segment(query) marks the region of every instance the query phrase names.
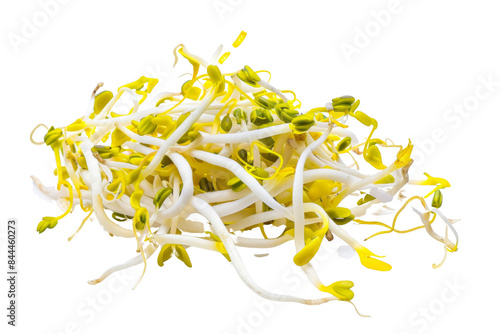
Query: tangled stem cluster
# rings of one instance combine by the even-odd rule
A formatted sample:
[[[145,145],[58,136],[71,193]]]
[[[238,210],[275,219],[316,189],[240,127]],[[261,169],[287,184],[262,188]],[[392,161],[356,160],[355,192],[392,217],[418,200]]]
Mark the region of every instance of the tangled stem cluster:
[[[304,112],[293,91],[279,90],[261,77],[271,75],[266,71],[254,71],[248,66],[235,72],[223,73],[219,67],[228,56],[228,51],[218,59],[218,66],[188,52],[184,44],[173,50],[189,61],[193,68],[190,79],[182,85],[180,92],[151,94],[159,80],[143,77],[119,88],[116,95],[109,91],[97,93],[102,83],[93,91],[87,114],[64,128],[49,127],[43,142],[53,150],[56,164],[57,187],[46,187],[33,176],[40,189],[58,202],[66,211],[58,217],[43,217],[36,230],[41,233],[55,227],[60,220],[79,206],[87,214],[80,227],[94,214],[104,230],[113,236],[135,239],[139,255],[122,264],[111,268],[90,283],[97,284],[115,271],[143,263],[145,271],[148,258],[155,254],[160,267],[174,255],[191,268],[191,262],[187,249],[194,247],[220,253],[231,263],[247,286],[261,296],[272,300],[319,304],[332,300],[351,301],[353,282],[344,280],[324,285],[310,262],[325,240],[331,241],[336,236],[356,250],[362,265],[370,269],[387,271],[392,268],[346,232],[341,226],[350,223],[377,225],[384,229],[372,236],[391,232],[404,233],[423,228],[433,238],[444,244],[446,251],[457,251],[458,236],[452,224],[439,209],[443,201],[441,189],[450,186],[446,180],[427,175],[425,180],[410,180],[408,173],[411,162],[412,142],[405,147],[374,137],[378,122],[358,109],[360,101],[348,95],[336,98],[322,106]],[[247,272],[239,254],[238,247],[273,248],[292,240],[295,245],[294,263],[301,267],[313,285],[326,294],[322,299],[308,299],[272,293],[258,286]],[[395,214],[392,226],[381,222],[363,220],[369,209],[377,208],[388,213],[387,204],[395,199],[405,199],[400,190],[407,184],[433,186],[433,190],[425,196],[411,196]],[[402,210],[411,202],[421,204],[421,209],[413,208],[423,224],[408,230],[396,230],[396,221]],[[366,140],[360,142],[350,127],[351,122],[358,123],[370,130]],[[127,114],[115,113],[117,102],[126,96],[135,102]],[[431,225],[439,217],[446,225],[445,237],[438,235]],[[248,238],[245,231],[259,228],[262,238]],[[279,228],[283,232],[277,237],[268,237],[269,230]],[[243,32],[232,46],[237,47],[246,36]],[[381,151],[394,154],[392,160],[384,159]],[[448,238],[448,228],[455,234],[455,243]],[[193,212],[202,215],[206,220],[193,219]],[[432,195],[430,207],[425,199]]]

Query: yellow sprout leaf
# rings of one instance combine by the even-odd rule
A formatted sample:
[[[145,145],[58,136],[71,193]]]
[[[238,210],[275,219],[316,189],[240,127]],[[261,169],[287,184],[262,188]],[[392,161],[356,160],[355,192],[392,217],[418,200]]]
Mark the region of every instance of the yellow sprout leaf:
[[[361,262],[364,267],[374,270],[383,271],[388,271],[392,269],[392,266],[380,260],[370,257],[372,256],[381,257],[376,255],[363,246],[360,246],[355,248],[356,252],[357,252]]]
[[[334,134],[330,134],[329,136],[328,134],[327,140],[332,141],[336,141],[340,140],[340,137],[339,136]]]
[[[364,125],[367,126],[369,126],[373,124],[373,119],[364,113],[360,111],[359,111],[354,114],[354,117]]]
[[[385,169],[386,167],[382,162],[382,157],[380,151],[377,146],[370,146],[367,150],[367,151],[365,155],[365,160],[369,163],[374,167],[380,170]]]
[[[330,208],[326,210],[327,213],[332,220],[335,219],[340,219],[349,217],[351,214],[351,213],[350,209],[341,207],[333,207],[335,208]]]
[[[172,120],[171,116],[167,115],[163,115],[165,116],[156,117],[150,121],[153,123],[153,124],[163,126],[169,127],[173,125],[174,121]]]
[[[74,122],[66,127],[66,130],[72,132],[80,131],[86,128],[87,126],[86,122],[85,122],[81,119],[79,119]]]
[[[241,44],[244,40],[246,38],[247,34],[245,31],[241,31],[239,35],[235,41],[234,41],[232,45],[235,49],[236,48],[241,45]]]
[[[321,285],[318,290],[329,293],[338,298],[341,300],[346,300],[344,301],[351,300],[354,296],[354,294],[351,289],[354,285],[355,284],[351,281],[340,281],[332,283],[328,286]]]
[[[207,68],[207,73],[212,81],[213,83],[218,84],[222,83],[224,79],[224,78],[219,68],[215,65],[209,65]]]
[[[377,259],[369,257],[360,257],[361,262],[365,267],[373,270],[382,271],[388,271],[392,269],[392,266],[387,263]]]
[[[322,238],[316,237],[314,237],[310,242],[305,245],[305,247],[296,254],[293,259],[294,263],[298,266],[302,266],[305,265],[310,262],[315,255],[318,251],[322,241]]]
[[[351,141],[352,141],[350,137],[345,137],[338,143],[336,148],[338,152],[340,152],[344,151],[349,148],[350,144],[351,146]]]
[[[69,178],[69,173],[68,175],[67,168],[64,166],[62,166],[61,170],[62,176],[61,174],[62,179],[66,180],[65,179]],[[58,168],[54,169],[54,175],[58,176],[58,169],[56,169]]]

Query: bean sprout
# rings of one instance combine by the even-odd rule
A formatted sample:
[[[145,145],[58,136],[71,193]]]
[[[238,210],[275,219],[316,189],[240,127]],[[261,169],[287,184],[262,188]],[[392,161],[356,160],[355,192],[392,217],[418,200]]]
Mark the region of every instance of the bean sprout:
[[[258,295],[272,300],[319,304],[334,300],[351,302],[353,282],[344,280],[324,285],[311,262],[325,240],[341,239],[356,251],[363,267],[386,272],[392,268],[350,235],[342,225],[373,225],[383,229],[366,239],[393,232],[403,234],[423,228],[433,239],[444,244],[446,252],[457,251],[458,233],[440,208],[443,201],[442,190],[450,186],[448,181],[425,173],[426,180],[413,180],[408,176],[413,145],[409,142],[406,147],[374,137],[379,122],[358,109],[360,102],[351,96],[342,96],[310,110],[304,110],[294,92],[281,90],[260,78],[261,72],[247,66],[235,72],[222,72],[220,68],[230,53],[225,53],[216,61],[223,50],[220,46],[214,54],[211,63],[189,52],[183,44],[174,49],[175,65],[180,55],[192,65],[191,78],[182,85],[179,93],[163,92],[152,95],[158,79],[144,77],[118,88],[116,95],[109,91],[97,91],[104,85],[100,82],[93,91],[87,113],[69,125],[57,128],[37,125],[30,136],[34,144],[47,144],[55,155],[57,183],[56,187],[46,187],[36,177],[32,177],[39,189],[62,206],[64,214],[44,217],[36,228],[39,233],[52,228],[79,205],[86,215],[71,240],[93,214],[105,231],[115,237],[134,238],[139,256],[107,270],[100,277],[88,282],[95,285],[116,271],[142,264],[146,267],[147,259],[156,253],[160,267],[174,255],[188,266],[193,265],[186,249],[199,248],[222,254],[233,266],[244,283]],[[312,284],[326,296],[318,299],[308,299],[272,293],[256,284],[246,269],[238,248],[272,248],[293,240],[295,244],[294,264],[301,267]],[[434,186],[428,194],[409,197],[393,216],[392,226],[383,222],[363,219],[371,213],[390,213],[386,205],[405,198],[400,191],[406,186]],[[407,230],[397,229],[396,222],[401,213],[411,203],[420,203],[419,209],[413,207],[423,224]],[[133,106],[126,115],[112,111],[124,94],[132,96]],[[353,130],[354,126],[364,126],[370,130],[366,140],[358,140]],[[445,222],[445,236],[439,235],[434,228],[436,217]],[[32,139],[38,129],[44,127],[47,131],[42,142]],[[246,233],[253,228],[260,229],[263,238],[249,238]],[[246,36],[243,31],[232,47],[238,47]],[[281,231],[278,237],[267,237],[271,231]],[[453,233],[455,242],[449,238],[448,229]],[[430,209],[427,198],[433,195]]]

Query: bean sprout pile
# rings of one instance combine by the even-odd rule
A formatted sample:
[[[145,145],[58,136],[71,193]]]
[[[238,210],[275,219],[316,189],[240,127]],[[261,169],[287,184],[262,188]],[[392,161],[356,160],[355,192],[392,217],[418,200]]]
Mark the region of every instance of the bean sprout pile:
[[[317,108],[302,111],[300,102],[293,91],[279,89],[271,85],[269,71],[255,71],[248,66],[234,72],[222,72],[220,68],[229,55],[219,47],[210,63],[191,53],[181,43],[174,51],[176,64],[180,55],[192,65],[190,79],[183,84],[179,92],[153,93],[158,79],[144,77],[120,87],[115,95],[110,91],[100,91],[102,82],[93,91],[87,113],[66,127],[48,127],[41,124],[32,131],[32,143],[50,146],[55,156],[57,185],[49,188],[32,175],[34,182],[43,193],[55,200],[64,211],[60,216],[45,216],[36,228],[39,233],[55,227],[62,218],[80,207],[87,214],[74,236],[93,215],[107,233],[113,236],[135,239],[138,255],[125,263],[112,267],[90,283],[97,284],[116,271],[142,264],[145,272],[148,258],[155,254],[159,267],[174,256],[191,268],[189,248],[199,248],[219,253],[231,263],[244,283],[257,294],[267,299],[315,305],[335,300],[351,302],[353,282],[346,280],[323,284],[311,262],[323,243],[339,238],[355,250],[363,267],[386,272],[392,268],[345,231],[343,224],[371,225],[382,230],[368,238],[387,233],[406,233],[423,228],[430,236],[444,245],[445,255],[438,267],[444,262],[447,252],[457,251],[458,235],[450,220],[440,210],[443,200],[442,189],[451,186],[445,179],[425,174],[425,178],[416,180],[409,179],[413,144],[401,145],[374,136],[379,123],[359,109],[360,101],[350,96],[337,97]],[[267,291],[255,283],[247,271],[239,253],[239,248],[269,249],[289,242],[295,243],[295,253],[289,257],[302,269],[312,284],[326,296],[316,299],[307,299]],[[407,230],[396,229],[397,216],[411,203],[422,224]],[[133,101],[133,108],[123,113],[113,111],[119,100],[127,96]],[[406,185],[426,186],[425,195],[408,196],[402,189]],[[369,214],[393,217],[392,224],[364,219]],[[352,123],[367,130],[367,137],[360,141],[352,130]],[[444,222],[445,233],[442,237],[432,227],[436,219]],[[47,130],[43,142],[33,139],[35,131],[42,126]],[[233,44],[234,49],[245,39],[243,31]],[[270,230],[281,233],[276,237],[268,237]],[[453,241],[447,237],[450,229],[454,235]],[[390,202],[400,210],[391,210]]]

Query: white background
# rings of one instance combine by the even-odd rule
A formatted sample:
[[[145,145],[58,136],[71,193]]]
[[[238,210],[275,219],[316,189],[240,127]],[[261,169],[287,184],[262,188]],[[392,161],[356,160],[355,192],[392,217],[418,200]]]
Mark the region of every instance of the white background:
[[[498,8],[495,1],[262,1],[253,0],[187,1],[70,1],[50,10],[52,15],[44,22],[43,1],[3,1],[0,13],[1,30],[1,180],[2,262],[6,262],[5,223],[10,216],[19,219],[19,271],[18,328],[6,326],[6,281],[0,284],[2,326],[9,333],[97,333],[145,331],[185,333],[265,333],[284,332],[391,333],[494,332],[498,331],[498,231],[498,133],[500,106],[500,61]],[[89,222],[72,242],[67,241],[84,216],[78,210],[54,229],[38,235],[36,226],[43,215],[57,215],[57,206],[35,195],[30,177],[35,174],[48,184],[55,184],[53,156],[49,147],[31,145],[28,134],[39,123],[58,126],[67,125],[85,112],[91,90],[101,80],[110,91],[145,74],[160,77],[166,90],[178,90],[171,68],[173,60],[172,49],[181,42],[192,52],[208,59],[221,42],[232,55],[223,66],[228,72],[247,64],[256,69],[270,69],[275,87],[294,90],[307,108],[322,105],[334,97],[349,94],[360,98],[362,110],[380,121],[379,135],[405,144],[409,137],[417,144],[411,178],[421,178],[424,171],[447,178],[453,186],[445,191],[443,210],[450,218],[462,218],[456,226],[461,238],[458,252],[449,254],[446,264],[434,271],[430,264],[440,262],[444,250],[421,230],[411,235],[386,235],[365,243],[374,252],[384,254],[395,269],[387,273],[374,272],[360,266],[355,257],[347,260],[337,256],[338,240],[325,246],[319,272],[327,280],[351,279],[356,283],[354,300],[360,311],[373,317],[360,318],[349,304],[336,302],[317,306],[266,303],[247,289],[221,255],[191,250],[192,270],[173,260],[160,269],[153,258],[140,286],[131,291],[141,267],[92,287],[85,282],[99,276],[104,269],[134,256],[134,241],[108,237],[95,222]],[[266,258],[255,258],[250,251],[243,254],[256,281],[268,288],[308,296],[317,293],[296,275],[290,245],[285,245]],[[361,239],[378,230],[351,225],[348,230]],[[242,29],[249,35],[240,48],[233,50],[230,45]],[[419,223],[415,215],[404,215],[408,227]],[[36,23],[40,27],[28,34],[26,22]],[[353,54],[343,52],[349,45]],[[495,83],[485,87],[485,79]]]

